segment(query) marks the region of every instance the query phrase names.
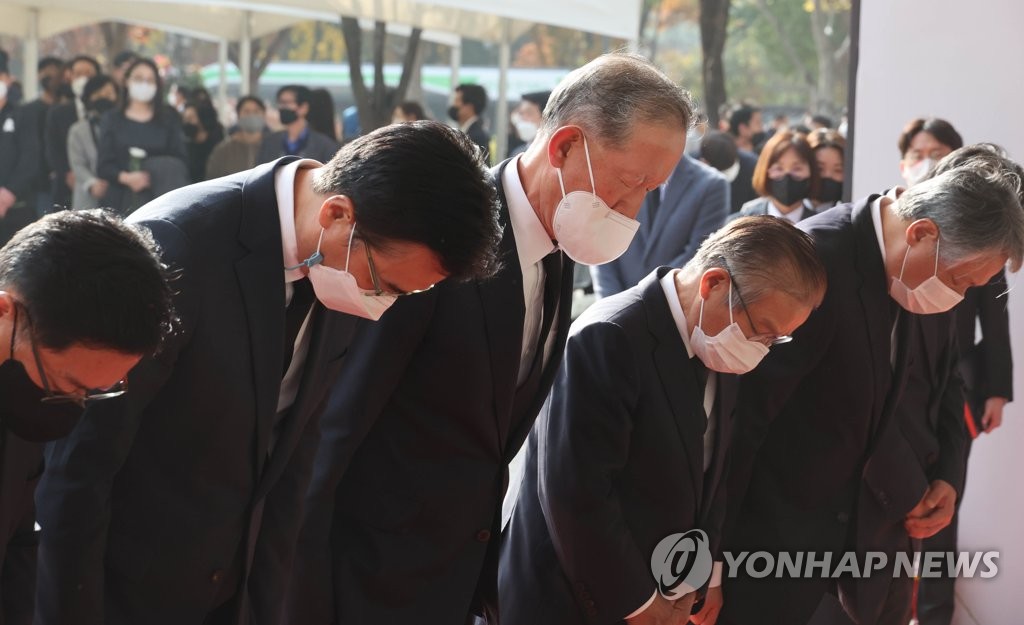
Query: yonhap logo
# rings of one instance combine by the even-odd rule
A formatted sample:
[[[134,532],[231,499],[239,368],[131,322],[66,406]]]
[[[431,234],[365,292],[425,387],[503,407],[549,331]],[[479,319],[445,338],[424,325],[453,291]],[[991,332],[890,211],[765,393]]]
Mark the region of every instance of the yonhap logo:
[[[703,530],[695,529],[682,533],[671,534],[662,539],[654,549],[651,559],[651,569],[661,595],[669,600],[677,600],[703,586],[711,577],[713,565],[708,536]]]

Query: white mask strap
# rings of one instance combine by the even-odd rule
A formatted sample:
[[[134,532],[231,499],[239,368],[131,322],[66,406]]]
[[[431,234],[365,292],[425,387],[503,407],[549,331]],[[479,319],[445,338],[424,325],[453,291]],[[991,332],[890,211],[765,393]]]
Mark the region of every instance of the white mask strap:
[[[350,235],[346,257],[345,273],[349,273],[349,263],[351,254],[351,250],[354,238],[354,235],[356,227],[354,223],[350,231]],[[322,231],[321,236],[322,240],[323,233]]]
[[[939,244],[940,240],[937,236],[936,242],[936,246],[935,261],[933,275],[937,277],[937,271],[939,256]]]
[[[702,329],[702,325],[704,305],[705,301],[703,297],[701,297],[700,312],[699,310],[698,328]]]
[[[583,136],[583,141],[585,152],[586,160],[588,168],[588,172],[590,180],[592,187],[592,194],[596,196],[596,188],[589,152],[588,144],[585,136]]]
[[[566,195],[563,178],[561,168],[557,168],[556,171],[557,176],[560,186],[563,199],[564,199]]]
[[[732,297],[733,285],[731,281],[727,286],[728,288],[728,303],[730,319],[730,325],[734,324],[733,315],[733,310]]]
[[[905,268],[909,255],[909,251],[911,250],[911,246],[908,245],[902,264],[899,279],[902,282],[903,275],[905,270]]]

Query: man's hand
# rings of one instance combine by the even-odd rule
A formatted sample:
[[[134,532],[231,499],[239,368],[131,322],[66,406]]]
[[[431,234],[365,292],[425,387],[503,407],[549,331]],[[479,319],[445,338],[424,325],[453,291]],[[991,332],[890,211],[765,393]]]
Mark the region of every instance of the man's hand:
[[[717,586],[708,588],[702,609],[696,614],[691,616],[690,621],[696,625],[714,625],[722,608],[724,602],[722,590],[722,586]]]
[[[122,172],[119,177],[119,181],[134,192],[140,192],[150,187],[150,176],[148,172],[144,171],[136,171],[134,172]]]
[[[92,196],[97,199],[102,199],[107,192],[109,184],[105,179],[97,179],[90,185],[89,191]]]
[[[981,422],[985,433],[990,433],[1001,426],[1003,415],[1003,410],[1008,400],[1001,397],[990,397],[985,401],[984,411]]]
[[[10,190],[5,187],[0,187],[0,218],[5,217],[9,209],[13,206],[16,201],[16,197]]]
[[[953,487],[948,483],[942,480],[934,480],[922,499],[908,514],[905,521],[905,526],[910,537],[921,539],[931,537],[949,524],[954,514],[957,494]]]
[[[73,171],[68,171],[65,175],[65,182],[66,186],[70,189],[74,189],[75,183],[75,176]]]
[[[649,607],[640,614],[627,620],[627,625],[685,625],[690,617],[690,611],[696,599],[696,592],[692,592],[675,601],[668,600],[659,593]]]

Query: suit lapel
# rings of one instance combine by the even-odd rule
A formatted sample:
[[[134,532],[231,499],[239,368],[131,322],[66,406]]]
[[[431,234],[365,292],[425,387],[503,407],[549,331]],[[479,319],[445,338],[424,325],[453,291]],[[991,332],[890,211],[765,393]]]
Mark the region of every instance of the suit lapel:
[[[732,417],[735,410],[738,384],[738,377],[730,374],[717,373],[716,403],[713,409],[716,421],[715,439],[713,443],[713,453],[709,469],[704,478],[704,490],[700,505],[700,518],[706,520],[711,512],[710,504],[714,500],[717,489],[721,487],[726,465],[725,461],[733,426]]]
[[[285,311],[284,265],[280,225],[274,183],[275,167],[295,159],[280,159],[274,163],[257,168],[243,184],[239,239],[249,253],[236,263],[235,268],[245,306],[250,340],[254,389],[256,400],[256,477],[262,473],[276,409],[282,376]]]
[[[680,212],[671,210],[680,203],[683,193],[689,182],[691,168],[684,167],[685,155],[677,165],[667,186],[657,214],[653,220],[647,219],[648,239],[645,246],[645,261],[652,252],[657,247],[657,243],[666,229],[668,220]]]
[[[707,424],[703,406],[704,393],[698,386],[695,372],[667,303],[660,280],[669,269],[666,269],[644,279],[643,299],[649,328],[655,342],[653,357],[664,394],[672,413],[672,418],[687,454],[694,494],[699,498],[703,490],[703,438]]]
[[[489,280],[478,281],[477,285],[483,309],[483,323],[487,334],[494,387],[495,412],[497,420],[499,444],[504,449],[505,441],[502,436],[508,431],[511,416],[509,408],[513,401],[522,346],[525,309],[522,272],[507,203],[502,182],[502,174],[509,161],[492,170],[500,204],[500,221],[504,229],[501,245],[501,268],[497,276]]]

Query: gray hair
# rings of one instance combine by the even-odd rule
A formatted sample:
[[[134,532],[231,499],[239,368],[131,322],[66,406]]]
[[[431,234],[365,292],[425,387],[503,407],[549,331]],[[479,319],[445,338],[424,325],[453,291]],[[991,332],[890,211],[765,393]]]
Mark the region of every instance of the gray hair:
[[[940,161],[929,178],[904,192],[893,207],[894,213],[908,222],[926,218],[936,223],[941,236],[940,255],[947,264],[983,254],[1000,253],[1008,256],[1013,271],[1020,269],[1024,253],[1024,169],[1006,156],[1002,149],[992,144],[975,144],[955,150]]]
[[[733,303],[735,309],[742,301],[749,305],[773,291],[783,292],[801,303],[816,306],[824,294],[827,282],[826,271],[816,252],[812,238],[786,219],[769,216],[753,216],[740,218],[730,222],[707,238],[684,268],[685,275],[699,276],[712,267],[726,269],[733,279],[733,285],[741,294],[734,292]]]
[[[684,131],[689,129],[694,119],[694,104],[689,93],[676,84],[646,59],[636,54],[616,52],[603,55],[568,74],[552,92],[545,109],[541,132],[549,136],[558,128],[568,125],[579,125],[590,135],[597,137],[615,147],[620,147],[628,140],[634,125],[639,122],[673,125]]]

